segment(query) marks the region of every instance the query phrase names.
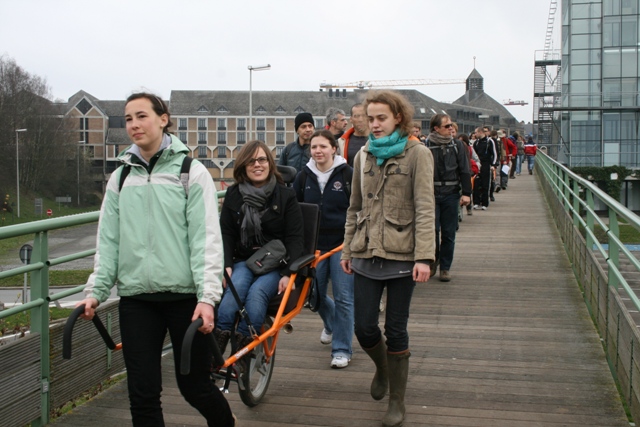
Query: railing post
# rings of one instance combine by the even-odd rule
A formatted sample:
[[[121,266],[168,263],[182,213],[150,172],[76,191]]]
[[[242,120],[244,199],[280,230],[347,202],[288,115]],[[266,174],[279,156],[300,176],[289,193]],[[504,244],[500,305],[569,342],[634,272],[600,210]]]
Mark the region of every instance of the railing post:
[[[618,288],[619,280],[612,267],[615,267],[615,270],[619,270],[619,247],[616,240],[611,237],[613,236],[619,237],[619,229],[617,215],[615,211],[612,207],[608,207],[609,221],[608,246],[609,250],[608,251],[609,255],[608,262],[609,267],[608,272],[608,276],[609,286],[613,287],[616,289]]]
[[[563,184],[564,202],[563,204],[566,212],[569,213],[571,210],[571,205],[570,200],[571,196],[570,191],[570,179],[569,174],[564,171],[563,172]]]
[[[595,203],[594,202],[593,194],[590,189],[585,187],[586,203],[587,201],[588,208],[586,211],[586,224],[591,233],[585,232],[587,248],[592,251],[595,243],[592,235],[594,232],[594,215],[593,215]]]
[[[40,334],[41,356],[41,415],[39,420],[34,420],[31,425],[35,427],[45,426],[49,422],[50,404],[50,349],[49,316],[48,304],[44,304],[31,310],[31,331]],[[47,231],[36,233],[34,240],[33,261],[46,263],[43,268],[32,272],[31,291],[32,301],[41,298],[46,300],[49,294],[48,237]]]
[[[577,180],[573,180],[573,225],[579,230],[580,220],[580,188],[579,184]]]

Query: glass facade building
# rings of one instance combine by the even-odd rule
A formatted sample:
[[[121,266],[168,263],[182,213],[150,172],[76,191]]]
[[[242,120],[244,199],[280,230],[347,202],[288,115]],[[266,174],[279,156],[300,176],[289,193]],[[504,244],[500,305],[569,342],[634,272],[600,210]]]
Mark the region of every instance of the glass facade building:
[[[562,14],[561,107],[554,110],[561,120],[561,134],[568,149],[568,162],[570,167],[587,166],[606,166],[619,165],[631,168],[640,168],[640,145],[638,128],[639,124],[640,57],[638,51],[640,38],[639,11],[639,0],[562,0]]]

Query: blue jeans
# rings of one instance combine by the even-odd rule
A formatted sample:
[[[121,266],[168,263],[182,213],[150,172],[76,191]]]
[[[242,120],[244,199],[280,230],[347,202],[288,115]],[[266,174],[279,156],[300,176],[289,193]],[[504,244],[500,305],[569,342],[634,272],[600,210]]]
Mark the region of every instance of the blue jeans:
[[[460,196],[457,192],[447,195],[435,195],[436,207],[436,221],[435,225],[436,237],[436,259],[440,261],[440,269],[449,271],[453,261],[457,222],[458,224],[458,208],[460,200]]]
[[[191,355],[191,369],[188,375],[180,375],[181,352],[182,342],[197,303],[195,297],[177,301],[145,301],[129,297],[122,297],[119,304],[120,326],[123,353],[128,379],[128,386],[132,424],[137,427],[142,426],[163,427],[164,423],[160,398],[162,390],[161,357],[164,339],[168,329],[174,350],[174,363],[177,383],[181,393],[187,402],[201,413],[207,421],[207,426],[233,426],[233,421],[230,408],[225,398],[209,377],[211,354],[204,335],[198,332],[194,338]]]
[[[534,169],[535,157],[536,156],[531,155],[527,155],[528,170],[531,171]]]
[[[326,331],[333,334],[332,345],[332,357],[341,356],[351,359],[352,353],[352,341],[354,330],[354,302],[353,275],[345,274],[340,264],[341,251],[320,262],[316,268],[316,275],[319,287],[320,297],[322,301],[318,312],[322,318]],[[334,301],[327,295],[329,276],[331,280]]]
[[[260,276],[255,276],[247,267],[245,261],[234,263],[231,280],[240,298],[244,305],[250,320],[254,328],[259,332],[265,318],[270,300],[277,294],[278,284],[281,277],[278,270],[275,270]],[[233,295],[227,285],[218,309],[218,317],[217,326],[222,330],[231,330],[233,324],[235,320],[235,316],[239,308]],[[238,326],[238,331],[247,336],[251,336],[246,323],[243,319]]]
[[[517,155],[516,168],[516,173],[518,174],[522,173],[521,172],[522,163],[524,162],[525,155],[523,154],[521,155]]]
[[[409,347],[409,340],[407,328],[411,299],[415,284],[411,276],[385,280],[377,280],[368,278],[354,272],[355,333],[361,347],[368,349],[375,347],[382,340],[382,335],[379,325],[379,306],[384,288],[387,287],[387,301],[385,311],[385,333],[387,348],[390,353],[400,353],[406,351]]]

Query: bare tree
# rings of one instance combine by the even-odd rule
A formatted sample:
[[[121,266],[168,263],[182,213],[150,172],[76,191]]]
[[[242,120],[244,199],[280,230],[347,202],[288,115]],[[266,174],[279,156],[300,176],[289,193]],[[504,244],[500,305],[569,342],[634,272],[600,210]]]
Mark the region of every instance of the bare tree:
[[[51,101],[51,92],[44,79],[28,73],[11,58],[0,57],[0,152],[0,186],[2,191],[12,193],[15,188],[16,152],[16,130],[27,128],[26,132],[20,134],[19,144],[20,176],[20,187],[41,193],[48,196],[74,194],[76,169],[70,166],[70,162],[75,166],[76,148],[74,138],[70,137],[70,125],[64,115],[62,106]]]

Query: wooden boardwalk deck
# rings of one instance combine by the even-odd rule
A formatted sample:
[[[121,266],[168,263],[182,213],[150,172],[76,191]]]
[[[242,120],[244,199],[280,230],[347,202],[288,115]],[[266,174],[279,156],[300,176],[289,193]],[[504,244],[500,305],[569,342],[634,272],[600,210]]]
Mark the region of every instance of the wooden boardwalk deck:
[[[417,286],[411,310],[410,327],[411,346],[410,375],[406,399],[407,411],[405,426],[625,426],[629,426],[597,335],[588,314],[535,178],[523,175],[509,183],[509,189],[498,194],[488,211],[474,211],[473,216],[465,216],[458,235],[452,282],[445,284],[435,280]],[[317,315],[306,310],[294,320],[294,334],[281,336],[269,391],[261,404],[254,409],[243,405],[233,385],[228,399],[242,426],[264,427],[271,426],[378,426],[386,409],[386,400],[374,402],[368,392],[374,366],[354,340],[354,357],[349,367],[342,370],[330,370],[330,349],[319,342],[322,323]],[[55,422],[55,426],[122,426],[130,423],[125,383],[121,383]],[[167,426],[204,426],[204,421],[181,398],[175,384],[172,361],[166,357],[163,404]]]

